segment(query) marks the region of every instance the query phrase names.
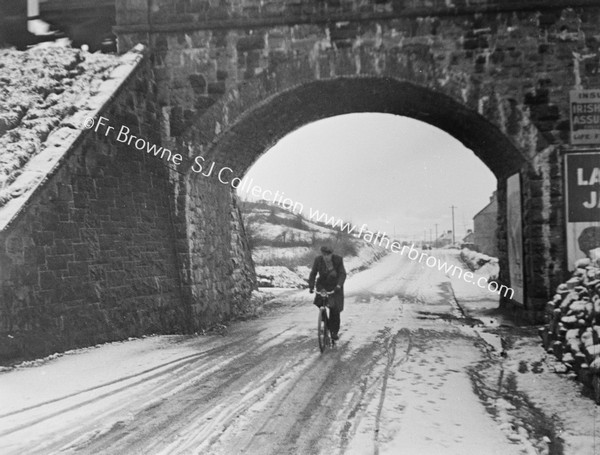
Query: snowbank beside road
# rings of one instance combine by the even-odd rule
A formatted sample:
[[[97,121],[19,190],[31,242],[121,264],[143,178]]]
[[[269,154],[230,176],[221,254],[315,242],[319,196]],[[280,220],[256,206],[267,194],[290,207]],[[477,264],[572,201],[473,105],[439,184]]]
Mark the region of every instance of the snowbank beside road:
[[[364,246],[358,249],[358,255],[347,258],[344,258],[346,271],[350,275],[356,273],[365,269],[385,256],[389,251],[382,247],[376,246],[370,243],[365,242]]]
[[[310,272],[310,268],[306,266],[296,266],[293,271],[289,268],[284,266],[256,266],[255,268],[259,287],[277,287],[300,288],[307,287],[307,282]],[[366,243],[360,247],[356,256],[348,256],[344,257],[344,264],[347,274],[351,275],[367,268],[387,254],[387,251],[383,248]],[[294,250],[304,255],[305,251],[301,248],[261,248],[261,254],[268,254],[280,254],[290,260],[294,260],[293,251],[284,256],[279,250]],[[269,249],[277,251],[274,253],[267,253]]]
[[[530,439],[535,434],[547,433],[555,443],[551,450],[538,447],[536,453],[600,454],[596,441],[596,432],[600,425],[600,416],[593,401],[582,395],[582,387],[573,380],[577,375],[558,374],[554,371],[560,371],[560,363],[545,352],[533,327],[519,327],[497,310],[498,304],[497,296],[454,277],[449,277],[457,302],[466,315],[480,320],[484,325],[477,325],[473,328],[503,361],[497,365],[482,363],[472,369],[473,379],[495,386],[485,389],[495,391],[494,395],[488,396],[485,401],[486,405],[495,407],[500,419],[504,421],[501,427],[511,426],[519,436]],[[559,422],[560,434],[551,434],[551,419]],[[484,255],[476,253],[468,256],[474,259]],[[450,262],[453,258],[449,255],[445,258]],[[459,257],[453,257],[458,264]]]
[[[253,249],[252,254],[253,259],[256,264],[263,264],[282,259],[292,259],[303,256],[309,252],[311,248],[304,246],[282,247],[259,246]]]
[[[488,281],[497,280],[499,271],[499,266],[498,259],[466,248],[465,248],[460,251],[460,256],[463,262],[474,272],[478,272],[478,275],[487,276]]]
[[[257,282],[259,287],[297,288],[302,288],[307,286],[307,282],[288,268],[283,266],[258,266],[256,269]],[[307,274],[305,278],[309,278]]]

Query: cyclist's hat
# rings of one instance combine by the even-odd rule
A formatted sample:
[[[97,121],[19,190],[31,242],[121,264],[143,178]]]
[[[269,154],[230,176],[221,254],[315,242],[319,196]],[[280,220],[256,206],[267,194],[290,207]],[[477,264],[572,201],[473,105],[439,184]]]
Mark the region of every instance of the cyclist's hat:
[[[331,247],[327,246],[322,246],[320,249],[321,252],[325,254],[331,254],[333,253],[333,249]]]

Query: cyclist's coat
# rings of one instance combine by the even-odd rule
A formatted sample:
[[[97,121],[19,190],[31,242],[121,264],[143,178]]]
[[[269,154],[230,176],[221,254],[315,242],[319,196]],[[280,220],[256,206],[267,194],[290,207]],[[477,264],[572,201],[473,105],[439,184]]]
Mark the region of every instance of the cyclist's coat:
[[[314,289],[316,284],[317,291],[323,290],[332,291],[338,284],[341,288],[329,297],[329,306],[342,312],[344,306],[344,298],[343,287],[346,277],[346,273],[343,262],[343,257],[333,254],[332,257],[332,269],[328,270],[325,260],[322,256],[316,256],[312,269],[309,276],[309,288]],[[317,295],[314,302],[319,306],[317,300],[321,298]],[[316,280],[317,274],[320,275]]]

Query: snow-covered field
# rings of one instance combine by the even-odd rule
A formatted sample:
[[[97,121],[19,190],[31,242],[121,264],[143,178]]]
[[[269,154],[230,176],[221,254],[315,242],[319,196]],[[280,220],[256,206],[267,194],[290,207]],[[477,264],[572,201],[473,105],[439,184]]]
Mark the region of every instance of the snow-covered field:
[[[267,204],[247,203],[244,207],[244,221],[249,234],[257,245],[252,251],[259,287],[287,287],[291,288],[306,287],[314,256],[318,255],[318,246],[309,247],[305,244],[313,245],[317,242],[331,245],[337,255],[355,248],[357,255],[345,255],[344,259],[346,271],[349,275],[363,269],[388,253],[385,249],[351,236],[344,236],[340,240],[339,232],[334,229],[322,226],[284,210],[280,207]]]
[[[294,242],[310,242],[314,239],[319,240],[328,239],[331,235],[332,232],[320,227],[318,231],[310,231],[299,229],[284,225],[264,224],[260,224],[255,227],[253,232],[257,238],[268,239],[281,239],[284,233],[286,233],[286,240]]]
[[[319,244],[327,244],[333,247],[335,253],[344,255],[346,273],[351,274],[368,266],[387,253],[385,249],[348,235],[341,234],[337,230],[314,223],[298,215],[287,211],[274,204],[245,202],[242,204],[246,229],[254,245],[252,255],[257,275],[259,286],[270,287],[305,287],[314,257],[319,255]]]

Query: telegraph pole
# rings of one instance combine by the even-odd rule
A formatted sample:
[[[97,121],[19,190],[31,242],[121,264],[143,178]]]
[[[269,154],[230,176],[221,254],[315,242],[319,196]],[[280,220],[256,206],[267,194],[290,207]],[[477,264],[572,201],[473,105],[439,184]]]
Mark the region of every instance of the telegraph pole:
[[[436,222],[435,227],[435,246],[437,249],[438,245],[438,225]]]
[[[458,207],[456,207],[452,205],[451,207],[452,211],[452,234],[453,246],[455,243],[455,224],[454,213],[454,209]]]

